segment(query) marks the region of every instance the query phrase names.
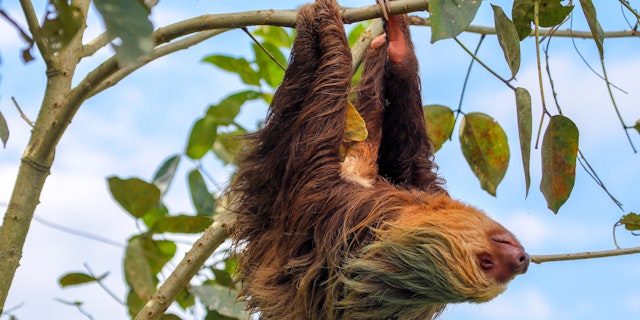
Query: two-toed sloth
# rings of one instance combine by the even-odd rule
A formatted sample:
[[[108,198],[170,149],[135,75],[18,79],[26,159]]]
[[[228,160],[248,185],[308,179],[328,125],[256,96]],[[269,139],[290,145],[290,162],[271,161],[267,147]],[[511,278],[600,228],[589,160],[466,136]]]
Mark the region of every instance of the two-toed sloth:
[[[488,301],[502,292],[510,280],[527,270],[529,257],[514,236],[502,226],[477,209],[451,198],[436,173],[431,144],[427,135],[423,116],[417,61],[410,38],[406,16],[393,16],[387,23],[387,33],[373,41],[365,59],[361,83],[355,89],[355,106],[366,122],[368,137],[365,141],[352,143],[344,153],[345,116],[351,89],[351,55],[336,0],[318,0],[299,9],[296,26],[297,34],[283,82],[276,92],[263,128],[249,137],[230,190],[237,219],[232,233],[239,251],[239,277],[242,282],[241,294],[251,309],[264,319],[430,319],[438,315],[448,303]]]

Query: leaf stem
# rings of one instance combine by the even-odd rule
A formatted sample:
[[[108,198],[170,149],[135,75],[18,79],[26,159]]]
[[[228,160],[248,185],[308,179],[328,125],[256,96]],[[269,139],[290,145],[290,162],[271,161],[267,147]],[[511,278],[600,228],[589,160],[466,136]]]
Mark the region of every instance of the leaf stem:
[[[495,77],[501,81],[506,85],[513,90],[517,89],[512,85],[510,84],[508,80],[505,79],[499,75],[483,62],[473,53],[456,37],[453,38],[460,47],[464,50],[476,61]]]

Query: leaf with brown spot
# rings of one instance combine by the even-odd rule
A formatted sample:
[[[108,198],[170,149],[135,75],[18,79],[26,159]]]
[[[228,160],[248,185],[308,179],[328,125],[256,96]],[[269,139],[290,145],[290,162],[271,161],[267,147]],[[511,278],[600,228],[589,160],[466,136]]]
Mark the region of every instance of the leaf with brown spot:
[[[497,187],[505,175],[508,166],[510,155],[506,133],[492,117],[482,113],[469,113],[462,120],[460,131],[460,140],[463,154],[477,178],[480,180],[481,187],[495,197]]]
[[[540,185],[540,189],[546,200],[549,209],[556,213],[569,197],[573,188],[575,181],[575,172],[578,148],[579,133],[578,129],[570,119],[561,115],[557,115],[552,117],[544,135],[542,147],[542,180]]]
[[[423,113],[426,124],[427,134],[433,144],[434,152],[438,151],[446,141],[450,137],[454,127],[454,123],[455,119],[453,111],[448,107],[434,104],[432,105],[423,106]]]

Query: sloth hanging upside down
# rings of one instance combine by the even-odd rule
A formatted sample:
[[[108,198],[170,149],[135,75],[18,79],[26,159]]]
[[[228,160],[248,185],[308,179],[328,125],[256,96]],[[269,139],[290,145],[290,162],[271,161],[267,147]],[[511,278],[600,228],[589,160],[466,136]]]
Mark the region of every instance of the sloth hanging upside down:
[[[482,212],[450,197],[437,174],[423,116],[417,61],[410,38],[406,16],[392,16],[387,23],[387,33],[373,41],[364,62],[362,81],[354,90],[357,95],[354,104],[365,121],[368,135],[365,141],[345,143],[344,138],[351,79],[351,56],[336,0],[318,0],[299,9],[296,23],[297,35],[283,82],[276,92],[263,128],[249,137],[236,175],[229,190],[233,200],[231,207],[237,214],[233,235],[239,254],[239,277],[242,282],[241,294],[251,310],[264,319],[430,319],[436,317],[448,303],[488,301],[504,291],[508,282],[528,269],[529,257],[514,235]]]

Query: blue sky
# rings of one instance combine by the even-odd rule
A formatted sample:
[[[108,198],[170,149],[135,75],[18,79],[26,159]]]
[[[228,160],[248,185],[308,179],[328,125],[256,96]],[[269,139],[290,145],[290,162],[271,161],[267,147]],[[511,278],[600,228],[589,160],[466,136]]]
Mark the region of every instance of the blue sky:
[[[36,213],[37,217],[122,243],[137,230],[135,222],[112,201],[107,190],[105,178],[112,175],[149,179],[161,161],[172,154],[182,151],[193,120],[228,93],[243,88],[235,77],[199,61],[209,53],[251,56],[249,39],[240,31],[231,31],[190,49],[158,60],[138,71],[114,87],[87,101],[77,114],[56,151],[56,160],[46,184]],[[479,111],[492,115],[507,132],[512,152],[510,167],[494,198],[483,191],[462,156],[457,139],[446,143],[435,157],[451,194],[484,210],[515,233],[530,254],[565,253],[613,249],[612,226],[623,214],[579,167],[572,196],[556,216],[548,210],[538,187],[540,179],[540,150],[532,150],[532,188],[526,200],[515,123],[514,97],[511,91],[475,64],[463,107],[466,112]],[[455,305],[446,310],[443,319],[630,319],[636,317],[640,306],[640,255],[592,260],[548,263],[530,266],[528,273],[515,279],[504,294],[489,303]],[[75,310],[54,300],[85,301],[83,308],[97,319],[120,319],[126,317],[126,310],[95,285],[61,289],[57,285],[58,276],[70,271],[84,271],[85,262],[98,274],[110,272],[105,284],[123,298],[125,294],[121,271],[122,248],[60,232],[34,221],[25,246],[22,260],[5,308],[21,306],[11,313],[22,319],[87,319]],[[551,65],[563,110],[580,128],[580,147],[613,194],[624,204],[625,212],[640,211],[638,154],[633,154],[615,115],[603,83],[585,67],[568,39],[553,39]],[[8,202],[21,155],[29,137],[29,128],[19,117],[10,100],[13,95],[31,120],[36,118],[45,83],[44,68],[41,59],[24,66],[19,59],[19,51],[23,46],[15,32],[5,22],[0,22],[0,76],[0,110],[9,122],[11,136],[6,149],[0,151],[0,205]],[[425,103],[437,103],[456,108],[469,57],[451,40],[429,44],[429,29],[416,27],[412,30],[421,67]],[[640,41],[628,39],[605,39],[605,57],[611,81],[628,91],[627,95],[615,92],[622,115],[630,125],[640,118],[640,55]],[[160,26],[199,14],[230,12],[259,9],[288,9],[299,6],[304,1],[162,1],[152,14],[155,25]],[[524,41],[523,62],[516,84],[530,90],[533,99],[535,124],[540,114],[540,103],[532,38]],[[184,177],[193,164],[184,161],[166,200],[172,212],[192,212]],[[604,30],[629,29],[621,18],[618,1],[595,1]],[[508,70],[494,36],[488,36],[479,56],[501,74],[507,76]],[[592,66],[599,70],[596,46],[591,40],[576,40],[576,45]],[[264,106],[252,105],[244,108],[240,118],[250,128],[264,115]],[[222,184],[231,170],[206,157],[203,164]],[[82,75],[112,53],[107,47],[81,65],[78,75]],[[640,239],[618,229],[617,240],[622,247],[640,246]],[[493,20],[489,3],[484,3],[475,24],[490,24]],[[93,17],[86,39],[101,33],[102,24]],[[3,6],[15,18],[22,21],[17,3],[3,2]],[[576,29],[587,30],[581,11],[576,7],[574,23]],[[469,47],[475,47],[478,35],[465,35],[460,38]],[[339,1],[344,6],[371,5],[373,1]],[[509,1],[491,1],[509,11]],[[630,132],[634,143],[640,148],[639,134]],[[43,12],[43,1],[36,1],[36,11]],[[640,8],[640,1],[630,1],[634,7]]]

